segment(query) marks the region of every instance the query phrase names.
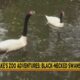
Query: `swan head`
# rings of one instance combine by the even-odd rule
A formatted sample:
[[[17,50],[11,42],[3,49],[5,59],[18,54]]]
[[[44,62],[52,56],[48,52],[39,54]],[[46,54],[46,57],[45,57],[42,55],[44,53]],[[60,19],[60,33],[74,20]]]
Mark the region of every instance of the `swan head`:
[[[30,15],[36,14],[35,13],[35,11],[32,10],[27,13]]]
[[[63,23],[64,11],[61,11],[60,16],[60,23]]]
[[[64,15],[64,11],[61,11],[60,15],[61,14],[63,17]]]

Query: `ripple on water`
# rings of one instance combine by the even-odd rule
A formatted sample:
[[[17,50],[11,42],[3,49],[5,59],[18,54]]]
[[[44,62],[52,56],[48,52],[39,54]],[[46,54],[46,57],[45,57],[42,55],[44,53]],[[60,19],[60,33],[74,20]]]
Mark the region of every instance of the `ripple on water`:
[[[2,41],[2,40],[5,36],[5,35],[8,31],[5,27],[7,26],[3,23],[0,23],[0,41]]]
[[[0,28],[0,35],[3,35],[7,32],[9,31],[1,27]]]

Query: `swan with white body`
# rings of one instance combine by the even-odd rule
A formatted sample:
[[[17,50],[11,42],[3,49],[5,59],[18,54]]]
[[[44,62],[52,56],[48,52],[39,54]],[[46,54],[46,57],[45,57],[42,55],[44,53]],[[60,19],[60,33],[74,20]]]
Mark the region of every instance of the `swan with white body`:
[[[26,46],[27,44],[27,35],[26,37],[27,34],[28,22],[31,15],[34,14],[34,11],[29,11],[29,13],[27,14],[25,18],[23,30],[22,35],[19,39],[11,39],[0,42],[0,53],[4,53],[14,51],[22,48]]]
[[[64,18],[64,12],[62,10],[59,17],[51,16],[49,16],[45,15],[45,16],[47,20],[47,22],[50,26],[50,27],[54,28],[55,26],[57,28],[64,27],[63,16]]]

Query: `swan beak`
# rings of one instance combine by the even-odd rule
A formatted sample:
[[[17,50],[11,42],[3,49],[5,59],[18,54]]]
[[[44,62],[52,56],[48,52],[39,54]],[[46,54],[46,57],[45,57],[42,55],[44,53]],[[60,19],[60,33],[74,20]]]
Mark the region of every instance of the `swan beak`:
[[[35,14],[37,12],[33,11],[32,10],[32,14]]]
[[[32,15],[35,14],[35,11],[31,10],[31,12],[30,10],[28,14]]]

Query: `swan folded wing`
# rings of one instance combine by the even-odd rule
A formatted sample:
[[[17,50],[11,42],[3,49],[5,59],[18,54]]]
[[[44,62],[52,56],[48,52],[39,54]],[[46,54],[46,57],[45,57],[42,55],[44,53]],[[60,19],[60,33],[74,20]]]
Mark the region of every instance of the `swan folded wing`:
[[[46,18],[48,21],[54,23],[52,22],[60,23],[60,19],[58,17],[46,16]]]
[[[7,51],[7,52],[16,50],[21,48],[25,46],[24,45],[19,39],[10,39],[12,40],[7,40],[0,43],[0,50],[3,51]]]
[[[18,40],[16,40],[10,39],[12,40],[7,40],[0,43],[0,49],[1,51],[5,51],[6,49],[7,53],[9,51],[15,50],[17,47],[18,46],[20,45]]]
[[[56,25],[59,23],[60,23],[60,19],[57,17],[46,16],[46,18],[49,24]]]

